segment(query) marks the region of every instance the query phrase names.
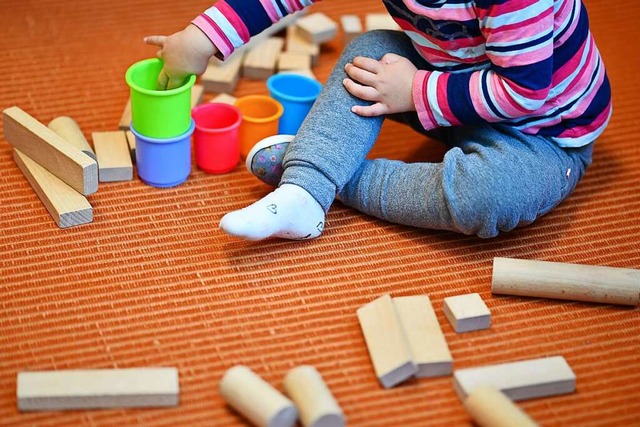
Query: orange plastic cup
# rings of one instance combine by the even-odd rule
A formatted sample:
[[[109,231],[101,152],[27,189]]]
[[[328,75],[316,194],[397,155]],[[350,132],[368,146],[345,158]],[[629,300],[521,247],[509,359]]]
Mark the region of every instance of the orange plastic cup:
[[[277,101],[269,96],[261,95],[250,95],[237,99],[234,105],[239,109],[242,115],[242,122],[240,126],[240,156],[245,159],[253,146],[264,138],[278,134],[278,122],[284,111],[283,106]]]

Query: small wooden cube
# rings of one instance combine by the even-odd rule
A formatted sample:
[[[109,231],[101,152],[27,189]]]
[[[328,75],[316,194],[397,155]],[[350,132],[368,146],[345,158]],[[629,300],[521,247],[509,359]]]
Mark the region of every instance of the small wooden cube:
[[[244,56],[243,52],[235,52],[224,62],[214,59],[210,60],[209,64],[201,77],[201,82],[206,92],[220,93],[221,92],[232,93],[235,89],[240,76],[240,71]]]
[[[214,103],[223,103],[231,105],[234,105],[237,100],[237,98],[233,96],[226,93],[221,93],[216,96],[209,101],[209,102]]]
[[[346,45],[354,38],[361,34],[363,30],[362,24],[360,18],[356,15],[343,15],[341,18],[342,30],[343,28],[344,44]]]
[[[365,27],[367,31],[378,30],[400,30],[399,26],[388,13],[375,13],[373,14],[367,14],[365,18]]]
[[[318,44],[315,44],[306,40],[299,29],[294,24],[293,26],[288,27],[286,33],[286,51],[294,53],[301,53],[310,55],[311,59],[311,66],[317,66],[320,54],[320,48]]]
[[[301,69],[307,69],[311,68],[311,56],[308,54],[292,52],[281,52],[278,59],[278,63],[277,68],[279,71],[283,71]]]
[[[478,293],[468,294],[450,297],[444,299],[444,312],[446,317],[452,325],[457,333],[488,329],[491,323],[491,314],[488,308]]]
[[[276,37],[271,37],[251,48],[245,56],[242,73],[244,77],[252,79],[266,79],[274,74],[276,67],[278,58],[284,45],[284,39]]]
[[[316,44],[327,42],[336,37],[338,27],[336,22],[323,13],[313,13],[299,19],[296,24],[302,36],[309,42]]]

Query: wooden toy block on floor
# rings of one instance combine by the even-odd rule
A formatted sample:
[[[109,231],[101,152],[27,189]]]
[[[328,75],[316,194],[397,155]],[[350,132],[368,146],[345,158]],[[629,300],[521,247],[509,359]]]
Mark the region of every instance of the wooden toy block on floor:
[[[311,69],[311,56],[307,54],[302,53],[288,52],[281,52],[278,58],[277,65],[277,71],[284,71],[302,69]]]
[[[302,36],[300,31],[297,26],[293,25],[286,29],[286,52],[308,54],[311,58],[311,66],[314,67],[318,64],[320,53],[320,49],[319,45],[308,41]]]
[[[194,108],[201,103],[203,98],[204,92],[204,87],[200,84],[196,84],[192,87],[191,92],[191,106],[192,110]]]
[[[56,117],[48,124],[48,128],[54,131],[68,142],[89,156],[94,160],[96,160],[96,156],[91,146],[90,146],[83,133],[76,121],[70,117],[64,116]]]
[[[376,375],[383,387],[390,388],[402,382],[415,375],[418,370],[414,363],[407,339],[391,296],[386,294],[357,309],[357,315],[365,340],[367,347]]]
[[[129,130],[131,126],[132,117],[131,104],[131,100],[129,97],[126,104],[119,122],[118,128],[121,130]]]
[[[409,345],[414,363],[417,367],[416,377],[435,377],[451,374],[453,361],[444,335],[441,329],[435,312],[427,295],[418,295],[418,296],[393,297],[393,302]]]
[[[501,294],[580,301],[587,302],[636,306],[640,305],[640,270],[634,269],[575,264],[521,259],[501,258],[497,257],[493,262],[492,293]]]
[[[306,427],[319,427],[323,426],[332,427],[343,427],[345,424],[345,417],[340,407],[318,371],[312,366],[299,366],[288,372],[284,380],[284,388],[287,394],[292,398],[298,409],[302,425]]]
[[[351,40],[352,40],[359,35],[362,34],[363,29],[362,24],[360,18],[356,15],[344,15],[340,17],[343,31],[343,41],[346,46]]]
[[[504,393],[511,399],[516,401],[570,393],[574,392],[576,387],[576,376],[566,361],[562,356],[550,357],[464,369],[456,370],[454,374],[454,388],[463,402],[469,394],[478,386],[492,386]]]
[[[465,408],[479,427],[536,427],[537,425],[527,414],[509,399],[506,395],[495,388],[490,386],[480,386],[475,388],[463,402]]]
[[[365,17],[365,25],[366,31],[379,30],[400,30],[399,26],[388,13],[375,13],[373,14],[367,14]]]
[[[89,223],[93,221],[93,209],[86,198],[17,149],[14,149],[14,160],[56,223],[60,228],[64,228]]]
[[[96,161],[72,145],[56,133],[21,109],[15,106],[3,110],[4,137],[11,145],[33,160],[80,193],[86,195],[95,193],[98,188],[98,169]]]
[[[298,417],[298,413],[294,403],[261,378],[246,366],[238,365],[226,371],[219,385],[220,393],[227,403],[255,425],[261,427],[293,427]]]
[[[132,131],[128,130],[125,133],[131,158],[132,164],[136,164],[136,143],[135,136]]]
[[[225,93],[221,93],[216,96],[209,101],[212,103],[223,103],[231,105],[234,105],[237,100],[237,98],[232,95]]]
[[[337,23],[323,13],[313,13],[300,18],[295,24],[299,30],[301,36],[309,42],[315,44],[319,44],[327,42],[335,38],[338,28]]]
[[[129,181],[133,179],[133,168],[129,146],[126,135],[124,131],[112,131],[108,132],[93,132],[92,137],[94,146],[98,160],[100,182]]]
[[[127,369],[66,370],[56,371],[19,372],[17,378],[17,402],[19,411],[71,410],[80,409],[150,407],[166,407],[179,405],[179,388],[178,371],[174,368],[129,368]]]
[[[266,79],[275,73],[277,60],[284,45],[284,39],[277,37],[271,37],[256,45],[247,52],[244,59],[242,75],[247,78],[252,79]]]
[[[206,92],[220,93],[221,92],[231,93],[235,90],[240,76],[240,72],[244,56],[244,52],[234,52],[224,63],[216,59],[211,59],[205,71],[201,77],[201,82]]]
[[[444,313],[456,332],[460,333],[485,329],[490,328],[491,320],[491,314],[488,308],[478,293],[467,294],[444,298]]]

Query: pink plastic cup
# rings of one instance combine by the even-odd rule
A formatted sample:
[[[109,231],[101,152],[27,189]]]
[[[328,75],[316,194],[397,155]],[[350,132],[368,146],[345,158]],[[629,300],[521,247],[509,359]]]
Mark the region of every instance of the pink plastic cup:
[[[240,159],[239,136],[239,130],[242,119],[242,115],[239,109],[232,105],[221,103],[207,103],[198,106],[192,110],[192,116],[195,122],[194,141],[194,147],[196,162],[199,168],[208,173],[215,174],[221,174],[229,172],[235,168]]]

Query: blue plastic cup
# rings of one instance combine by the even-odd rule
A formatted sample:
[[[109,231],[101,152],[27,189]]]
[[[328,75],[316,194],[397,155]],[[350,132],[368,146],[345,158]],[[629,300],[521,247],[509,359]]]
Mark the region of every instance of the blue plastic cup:
[[[196,123],[192,120],[188,131],[179,136],[172,138],[153,138],[141,134],[131,125],[131,130],[136,139],[136,162],[137,174],[142,181],[150,186],[163,188],[176,186],[186,181],[191,171],[191,138]]]
[[[271,97],[275,99],[282,104],[284,108],[284,112],[279,121],[278,126],[278,133],[295,135],[309,112],[313,104],[322,90],[322,85],[317,81],[309,77],[295,74],[275,74],[268,78],[267,85]]]

